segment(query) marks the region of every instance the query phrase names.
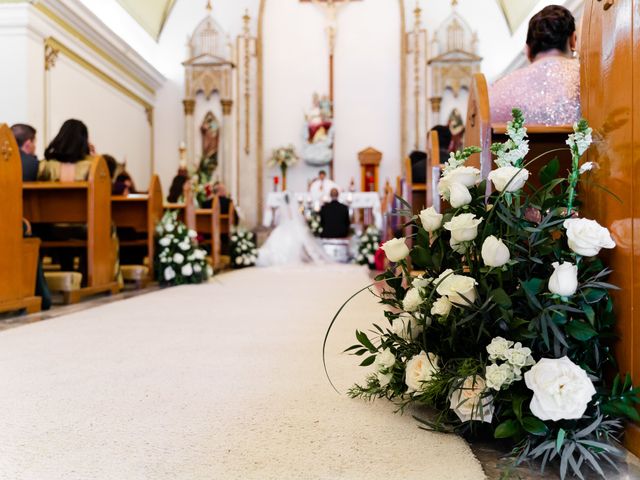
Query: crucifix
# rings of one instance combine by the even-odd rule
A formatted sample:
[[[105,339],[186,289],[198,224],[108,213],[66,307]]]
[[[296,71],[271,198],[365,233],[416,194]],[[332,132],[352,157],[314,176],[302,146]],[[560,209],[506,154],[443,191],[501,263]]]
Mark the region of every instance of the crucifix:
[[[337,17],[340,8],[350,2],[359,0],[299,0],[302,2],[315,4],[324,8],[327,19],[326,28],[329,44],[329,98],[333,105],[334,99],[334,57],[337,32]]]

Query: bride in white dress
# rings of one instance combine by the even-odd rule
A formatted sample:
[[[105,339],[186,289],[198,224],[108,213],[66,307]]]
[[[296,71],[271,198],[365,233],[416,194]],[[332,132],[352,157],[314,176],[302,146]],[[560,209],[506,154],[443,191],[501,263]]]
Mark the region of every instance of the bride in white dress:
[[[326,253],[317,239],[312,235],[302,214],[290,200],[288,195],[285,195],[285,203],[278,208],[277,226],[271,233],[264,245],[259,250],[256,265],[260,267],[309,264],[323,264],[332,263],[331,259]]]

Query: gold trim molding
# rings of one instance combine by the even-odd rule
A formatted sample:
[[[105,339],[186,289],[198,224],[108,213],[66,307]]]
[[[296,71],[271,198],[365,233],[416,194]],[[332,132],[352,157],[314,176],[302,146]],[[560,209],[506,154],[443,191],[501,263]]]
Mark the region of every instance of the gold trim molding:
[[[64,55],[93,74],[118,91],[141,105],[146,109],[153,108],[151,104],[139,96],[99,68],[57,40],[53,37],[49,37],[45,39],[45,50],[52,49]]]
[[[57,58],[59,54],[59,50],[56,49],[50,45],[45,44],[45,70],[48,71],[52,69],[55,65]]]
[[[185,116],[193,115],[194,114],[195,106],[195,100],[193,99],[184,99],[183,102],[183,107]]]
[[[41,2],[33,3],[34,8],[40,12],[59,26],[64,30],[83,44],[126,76],[142,87],[146,91],[155,96],[155,89],[153,88],[140,78],[134,74],[112,58],[107,52],[97,46],[79,31]]]

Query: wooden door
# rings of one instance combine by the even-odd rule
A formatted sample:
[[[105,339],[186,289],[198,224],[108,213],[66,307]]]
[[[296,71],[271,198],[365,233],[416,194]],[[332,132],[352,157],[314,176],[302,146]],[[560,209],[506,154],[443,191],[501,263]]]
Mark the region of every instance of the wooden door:
[[[610,280],[622,288],[615,296],[616,313],[618,318],[619,340],[615,346],[620,372],[631,372],[636,385],[640,384],[640,169],[639,161],[640,121],[640,56],[640,0],[589,0],[585,2],[581,47],[581,87],[583,115],[594,129],[595,144],[589,150],[587,160],[598,163],[598,168],[592,176],[596,182],[615,194],[618,198],[595,186],[583,188],[583,198],[586,202],[585,216],[595,219],[610,229],[618,246],[610,253],[609,262],[614,271]],[[628,448],[636,454],[640,454],[640,428],[634,424],[628,429],[626,440]]]

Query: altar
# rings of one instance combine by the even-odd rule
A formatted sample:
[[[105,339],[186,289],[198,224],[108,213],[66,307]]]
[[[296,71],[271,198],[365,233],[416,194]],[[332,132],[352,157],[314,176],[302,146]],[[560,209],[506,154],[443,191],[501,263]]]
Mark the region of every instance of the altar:
[[[383,219],[380,196],[377,192],[342,192],[339,197],[339,201],[348,206],[351,212],[362,210],[369,212],[373,219],[373,223],[379,230],[383,230]],[[270,192],[267,197],[265,209],[263,217],[263,225],[268,228],[274,226],[275,216],[276,211],[280,206],[285,204],[285,192]],[[301,206],[314,202],[314,208],[319,209],[321,205],[321,200],[314,200],[308,192],[287,192],[291,201],[296,202]]]

